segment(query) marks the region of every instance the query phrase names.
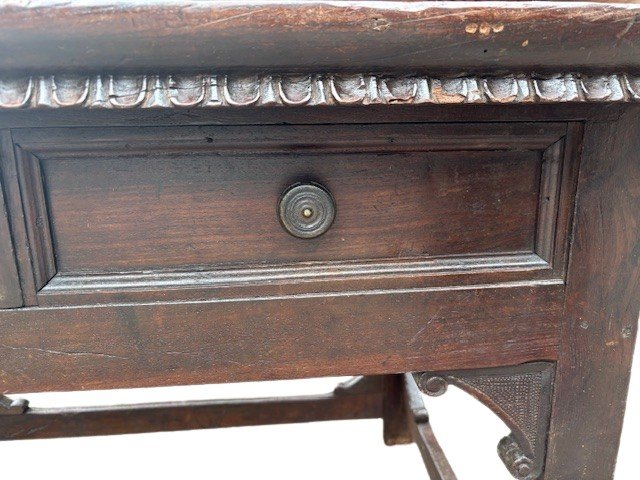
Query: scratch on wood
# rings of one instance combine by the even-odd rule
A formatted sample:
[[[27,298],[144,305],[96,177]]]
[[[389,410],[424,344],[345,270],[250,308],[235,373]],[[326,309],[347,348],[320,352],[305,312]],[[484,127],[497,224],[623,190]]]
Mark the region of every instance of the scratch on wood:
[[[55,350],[33,347],[18,347],[0,344],[0,348],[22,351],[33,351],[42,353],[55,355],[74,356],[93,356],[109,358],[118,359],[128,360],[128,357],[121,356],[103,353],[93,352],[71,352]]]
[[[638,15],[636,15],[631,19],[628,21],[624,29],[615,36],[619,39],[622,39],[631,29],[634,26],[638,19]]]

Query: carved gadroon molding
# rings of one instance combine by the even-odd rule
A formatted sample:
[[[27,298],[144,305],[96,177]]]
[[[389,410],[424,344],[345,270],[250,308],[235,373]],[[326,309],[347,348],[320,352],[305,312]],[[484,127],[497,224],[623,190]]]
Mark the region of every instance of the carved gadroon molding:
[[[153,108],[193,108],[255,106],[301,106],[399,104],[496,104],[594,102],[640,102],[640,76],[621,74],[587,76],[576,74],[561,74],[549,76],[513,75],[498,77],[445,77],[323,74],[303,75],[266,75],[238,76],[202,75],[157,75],[37,76],[17,78],[0,78],[0,109],[76,107],[118,109]]]
[[[511,434],[501,440],[498,445],[498,453],[510,473],[519,480],[535,480],[543,473],[550,416],[552,387],[555,368],[552,362],[536,362],[518,366],[476,370],[466,370],[434,373],[430,372],[415,373],[414,377],[418,386],[423,393],[432,396],[438,396],[445,393],[448,385],[454,385],[467,392],[490,408],[511,429]]]

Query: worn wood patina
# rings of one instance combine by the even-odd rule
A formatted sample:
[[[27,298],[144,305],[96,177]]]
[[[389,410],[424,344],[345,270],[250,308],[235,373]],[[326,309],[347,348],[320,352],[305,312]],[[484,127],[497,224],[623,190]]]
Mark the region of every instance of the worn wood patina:
[[[630,3],[401,1],[261,2],[74,2],[3,2],[0,9],[0,383],[0,439],[46,438],[382,417],[386,444],[416,443],[433,480],[457,478],[434,435],[419,392],[437,396],[454,384],[487,405],[511,429],[497,449],[509,472],[520,480],[604,480],[613,478],[640,308],[640,6]],[[49,409],[28,405],[29,393],[304,378],[334,375],[359,377],[329,394],[307,397]]]

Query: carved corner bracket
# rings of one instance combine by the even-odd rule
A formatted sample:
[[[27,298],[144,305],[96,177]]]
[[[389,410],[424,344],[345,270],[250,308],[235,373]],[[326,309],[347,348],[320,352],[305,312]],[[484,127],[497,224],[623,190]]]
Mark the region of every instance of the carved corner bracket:
[[[512,367],[444,372],[425,372],[413,373],[418,386],[423,393],[432,396],[439,396],[445,393],[448,385],[454,385],[465,391],[490,408],[511,430],[511,434],[501,440],[498,445],[498,453],[512,475],[519,480],[534,480],[542,474],[545,458],[547,438],[551,408],[551,399],[555,365],[551,362],[535,362]]]

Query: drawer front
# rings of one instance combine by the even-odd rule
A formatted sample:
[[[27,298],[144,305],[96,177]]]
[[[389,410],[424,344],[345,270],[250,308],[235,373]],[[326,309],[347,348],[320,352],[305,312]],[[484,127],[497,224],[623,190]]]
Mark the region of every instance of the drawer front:
[[[491,123],[210,127],[37,129],[13,131],[13,153],[2,156],[4,181],[21,194],[7,205],[13,217],[25,220],[12,234],[17,245],[28,244],[29,262],[17,255],[26,310],[0,311],[4,353],[16,362],[29,353],[34,372],[38,368],[34,356],[78,380],[59,388],[259,379],[249,372],[259,364],[268,365],[269,377],[404,371],[433,363],[436,344],[452,345],[438,363],[445,366],[464,355],[472,364],[552,357],[562,292],[577,168],[579,125],[556,123]],[[282,213],[283,193],[297,184],[321,193],[332,214],[322,233],[304,239],[292,234]],[[531,347],[515,351],[509,343],[517,332],[529,335]],[[303,204],[293,213],[311,218],[319,204]],[[123,379],[106,365],[128,364]],[[31,389],[49,381],[37,374]],[[160,373],[169,368],[181,378]],[[480,335],[491,324],[492,335]]]
[[[381,259],[492,253],[532,252],[534,247],[542,155],[534,151],[461,152],[425,152],[293,154],[267,153],[224,155],[178,153],[171,155],[126,155],[121,157],[56,159],[42,161],[42,174],[46,187],[58,272],[101,272],[134,270],[208,268],[239,265],[277,264],[300,262]],[[278,217],[278,201],[287,186],[300,182],[317,182],[333,194],[337,216],[328,231],[318,238],[300,240],[283,229]]]
[[[126,290],[127,282],[158,279],[193,284],[220,281],[225,271],[236,276],[256,270],[283,278],[314,264],[318,274],[330,267],[335,275],[367,267],[390,273],[402,267],[429,269],[463,264],[472,269],[501,262],[512,269],[518,264],[549,270],[564,253],[566,225],[561,209],[570,204],[571,188],[561,189],[566,125],[555,124],[423,125],[380,125],[142,129],[77,129],[22,132],[16,136],[18,168],[32,251],[36,252],[35,285],[46,293],[104,281]],[[290,186],[302,183],[321,185],[332,198],[336,216],[325,234],[313,238],[299,239],[284,229],[278,207],[281,196]],[[555,265],[556,275],[563,265]]]

